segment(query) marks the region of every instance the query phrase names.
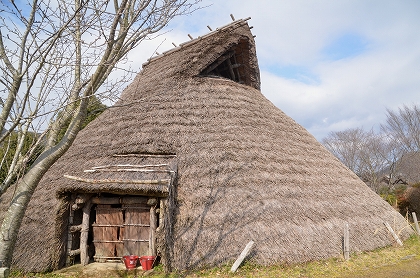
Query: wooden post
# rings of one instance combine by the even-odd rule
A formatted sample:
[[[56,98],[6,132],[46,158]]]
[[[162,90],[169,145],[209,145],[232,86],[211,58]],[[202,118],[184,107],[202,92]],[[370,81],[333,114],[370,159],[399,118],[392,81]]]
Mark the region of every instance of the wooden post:
[[[157,226],[156,210],[154,206],[151,206],[150,209],[150,227],[149,246],[149,254],[156,257],[155,237],[156,239],[155,234]]]
[[[419,236],[420,234],[420,230],[418,222],[416,215],[416,213],[414,212],[412,212],[412,215],[415,226],[416,231]]]
[[[403,246],[403,244],[401,240],[399,239],[398,235],[397,235],[389,224],[388,222],[384,222],[385,225],[391,234],[392,234],[398,245]]]
[[[70,208],[68,223],[69,227],[68,233],[67,244],[67,249],[70,253],[71,248],[72,250],[73,239],[73,235],[70,229],[70,228],[73,224],[74,211]],[[70,266],[71,262],[72,264],[71,256],[68,254],[66,258],[66,266]]]
[[[80,257],[81,263],[83,266],[87,265],[89,261],[88,250],[88,238],[89,226],[89,222],[91,207],[91,199],[89,199],[85,204],[83,208],[83,212],[82,225],[80,239]]]
[[[165,199],[161,198],[160,200],[159,217],[159,229],[164,229],[164,224],[165,224],[164,220],[165,214],[165,208],[166,210],[165,206],[166,202]]]
[[[232,274],[234,272],[235,272],[245,258],[247,256],[254,244],[254,241],[251,240],[246,246],[243,251],[242,251],[240,255],[233,265],[231,269]]]
[[[344,229],[343,247],[343,251],[344,257],[345,260],[349,260],[350,249],[349,246],[349,227],[348,223],[346,223]]]

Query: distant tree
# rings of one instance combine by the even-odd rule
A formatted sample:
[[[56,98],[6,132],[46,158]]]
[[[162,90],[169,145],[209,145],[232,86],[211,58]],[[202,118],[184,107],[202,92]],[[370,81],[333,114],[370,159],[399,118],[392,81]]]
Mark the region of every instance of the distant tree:
[[[373,130],[365,131],[360,128],[354,128],[336,132],[331,132],[322,142],[324,146],[351,170],[370,186],[375,191],[379,191],[380,175],[379,177],[380,172],[390,164],[389,149],[390,145],[381,134],[376,134]]]
[[[392,190],[396,183],[400,181],[398,174],[404,158],[407,154],[415,153],[420,151],[420,107],[415,105],[409,106],[405,105],[395,111],[388,109],[386,111],[386,123],[381,125],[380,133],[376,133],[372,131],[365,131],[360,128],[349,129],[344,131],[332,132],[322,141],[325,147],[339,159],[351,170],[376,191],[380,189],[380,181],[386,182],[388,190]]]
[[[383,133],[387,135],[390,139],[396,142],[400,147],[401,151],[408,152],[416,152],[420,150],[420,107],[416,105],[409,106],[405,105],[403,107],[398,109],[397,111],[393,111],[389,109],[386,110],[386,120],[385,124],[381,125],[381,129]]]
[[[360,128],[353,129],[348,129],[344,131],[330,132],[327,137],[322,140],[323,145],[335,156],[342,162],[351,170],[356,174],[360,174],[360,152],[362,145],[365,140],[366,135],[364,130]]]

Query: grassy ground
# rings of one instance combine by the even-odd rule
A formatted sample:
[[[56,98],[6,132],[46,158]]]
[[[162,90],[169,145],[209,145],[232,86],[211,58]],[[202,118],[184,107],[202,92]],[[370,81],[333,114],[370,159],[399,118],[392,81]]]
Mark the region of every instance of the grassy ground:
[[[230,273],[231,264],[223,267],[184,272],[173,273],[166,275],[163,270],[162,266],[157,266],[152,270],[145,273],[141,269],[128,271],[121,267],[122,263],[111,268],[103,268],[104,264],[91,264],[91,268],[77,265],[58,271],[50,273],[38,274],[24,274],[16,272],[11,277],[67,278],[72,277],[86,278],[89,277],[125,277],[129,278],[134,277],[140,277],[146,275],[149,277],[166,277],[170,278],[181,277],[283,277],[287,278],[300,277],[340,277],[344,278],[357,277],[397,277],[401,278],[406,277],[420,277],[420,240],[415,236],[404,242],[404,247],[389,247],[370,252],[358,254],[352,254],[351,258],[347,261],[338,258],[322,261],[311,262],[303,264],[272,266],[267,267],[246,263],[240,266],[236,273]]]

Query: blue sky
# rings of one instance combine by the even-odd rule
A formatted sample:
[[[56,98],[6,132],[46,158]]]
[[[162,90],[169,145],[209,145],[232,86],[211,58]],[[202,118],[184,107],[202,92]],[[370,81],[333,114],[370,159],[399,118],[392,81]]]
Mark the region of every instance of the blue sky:
[[[195,37],[208,33],[207,24],[214,29],[231,22],[230,13],[237,19],[251,17],[248,23],[253,26],[252,33],[256,35],[257,55],[261,71],[262,93],[273,103],[314,135],[318,140],[322,140],[329,132],[358,127],[368,129],[377,127],[385,121],[386,108],[395,109],[403,105],[419,104],[420,72],[420,1],[400,0],[396,1],[378,0],[303,1],[297,0],[202,0],[202,6],[209,6],[196,12],[192,15],[179,18],[173,21],[168,28],[169,32],[156,40],[140,46],[139,50],[135,51],[134,68],[140,68],[156,47],[161,44],[158,53],[172,48],[172,42],[179,44],[189,40],[188,33]]]

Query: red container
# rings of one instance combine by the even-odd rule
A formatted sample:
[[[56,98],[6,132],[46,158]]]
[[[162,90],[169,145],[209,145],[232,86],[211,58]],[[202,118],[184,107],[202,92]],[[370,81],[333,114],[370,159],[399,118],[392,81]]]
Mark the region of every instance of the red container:
[[[123,256],[123,260],[127,269],[135,269],[137,265],[138,258],[139,257],[134,255],[130,255],[128,256]]]
[[[153,268],[153,265],[155,261],[156,257],[154,256],[143,256],[139,258],[139,260],[141,264],[143,270],[149,270]]]

